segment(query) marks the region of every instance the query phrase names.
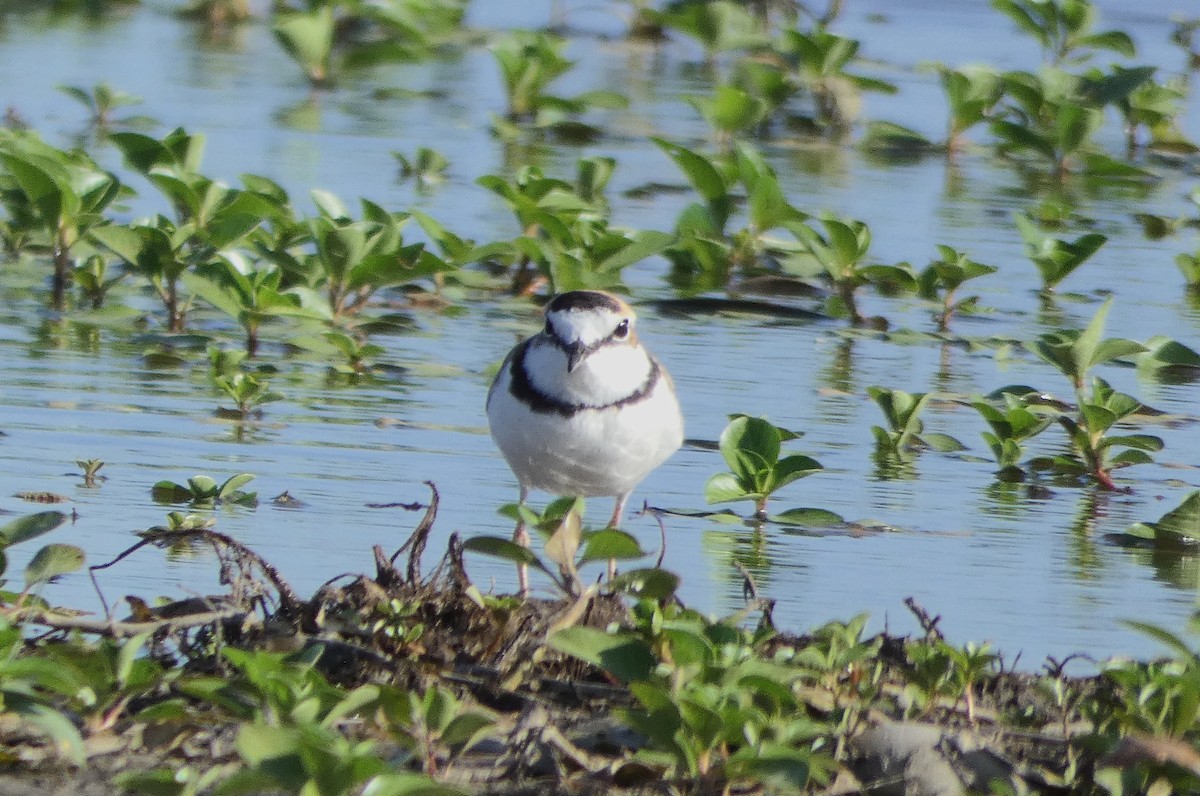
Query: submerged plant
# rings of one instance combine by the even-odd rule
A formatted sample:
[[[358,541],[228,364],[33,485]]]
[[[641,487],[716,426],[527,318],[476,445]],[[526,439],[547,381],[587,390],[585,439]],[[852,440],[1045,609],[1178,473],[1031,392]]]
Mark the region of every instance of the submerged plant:
[[[570,70],[575,64],[562,54],[567,42],[550,34],[519,31],[507,35],[494,42],[491,48],[499,67],[507,98],[506,121],[516,125],[532,125],[534,129],[557,130],[578,137],[589,137],[597,131],[577,120],[579,116],[591,108],[619,108],[625,106],[626,100],[622,95],[606,90],[595,90],[569,98],[549,93],[550,85]],[[502,133],[503,125],[496,125]]]
[[[917,277],[918,291],[922,298],[940,303],[940,311],[934,316],[939,333],[948,331],[951,318],[957,313],[971,312],[977,305],[979,296],[958,297],[957,292],[965,282],[997,272],[996,267],[976,262],[963,252],[948,246],[938,244],[940,258],[931,262]]]
[[[1050,293],[1068,276],[1089,259],[1108,241],[1101,233],[1087,233],[1074,240],[1064,240],[1042,232],[1030,217],[1019,213],[1015,220],[1025,244],[1026,254],[1037,268],[1041,277],[1043,293]]]
[[[738,414],[733,416],[719,438],[719,449],[730,471],[711,476],[705,486],[705,499],[709,504],[750,500],[754,502],[756,520],[764,520],[768,517],[766,509],[768,501],[774,493],[794,481],[819,471],[823,467],[812,458],[799,454],[782,455],[782,444],[800,438],[802,434],[772,424],[763,418]]]
[[[305,11],[281,11],[276,13],[272,26],[272,32],[284,50],[301,68],[311,83],[321,85],[329,80],[335,29],[334,6],[330,4],[318,4]]]
[[[82,104],[90,113],[89,124],[97,128],[106,129],[116,124],[128,124],[130,120],[116,120],[113,115],[119,108],[142,104],[142,98],[113,88],[106,82],[101,82],[94,85],[91,90],[79,86],[67,85],[57,86],[58,90]]]
[[[181,484],[167,480],[158,481],[151,489],[151,496],[156,502],[169,504],[186,503],[194,507],[209,508],[223,504],[253,507],[257,505],[257,492],[246,493],[240,489],[254,478],[252,474],[242,473],[230,477],[223,482],[218,482],[210,477],[201,474],[188,479],[186,484]]]
[[[951,155],[961,149],[966,132],[987,119],[1003,95],[1000,76],[995,70],[985,67],[954,69],[939,65],[938,70],[940,81],[947,100],[949,115],[947,126],[945,146]]]
[[[1002,407],[981,399],[973,400],[972,405],[988,424],[991,430],[980,432],[998,465],[997,478],[1003,481],[1019,481],[1024,479],[1025,472],[1021,465],[1024,452],[1023,443],[1040,433],[1055,421],[1057,413],[1052,410],[1045,410],[1031,404],[1023,397],[1005,391],[1002,395],[1004,403]]]
[[[240,420],[246,420],[256,415],[261,415],[261,407],[267,403],[282,400],[283,396],[271,390],[268,382],[248,373],[239,372],[229,375],[222,375],[214,378],[214,383],[221,392],[234,401],[236,407],[231,410],[222,410],[222,414],[230,415]]]
[[[610,226],[604,189],[613,170],[614,162],[606,158],[584,158],[577,162],[577,177],[574,183],[544,175],[540,169],[525,166],[510,180],[494,174],[481,177],[477,182],[502,198],[512,211],[523,234],[513,240],[484,248],[488,257],[517,266],[513,274],[513,292],[523,292],[537,275],[547,280],[553,292],[581,289],[620,289],[623,269],[663,250],[671,243],[671,235],[651,230],[627,231]]]
[[[906,264],[888,265],[867,263],[867,256],[871,243],[871,231],[865,222],[824,214],[820,219],[824,234],[808,224],[793,224],[788,226],[796,235],[806,254],[832,282],[836,295],[828,302],[830,314],[847,318],[855,326],[887,324],[885,320],[868,318],[860,310],[857,297],[859,288],[869,283],[878,283],[909,288],[915,287],[916,279]],[[788,265],[794,271],[801,263],[799,258],[793,258]]]
[[[104,214],[127,191],[115,175],[102,169],[84,152],[68,152],[54,148],[33,134],[19,134],[0,130],[0,195],[10,216],[4,236],[10,247],[16,245],[46,253],[52,262],[51,305],[57,309],[64,309],[69,284],[75,265],[75,251],[80,244],[95,244],[97,232],[110,224]]]
[[[1134,398],[1114,390],[1101,378],[1092,378],[1088,389],[1088,376],[1092,368],[1119,358],[1144,353],[1147,349],[1139,343],[1119,338],[1102,339],[1103,329],[1111,304],[1111,298],[1099,309],[1085,330],[1064,330],[1043,335],[1034,343],[1033,350],[1043,359],[1057,368],[1070,380],[1075,391],[1077,408],[1075,416],[1061,414],[1058,419],[1067,433],[1073,449],[1071,454],[1040,459],[1035,464],[1061,474],[1089,477],[1105,489],[1116,489],[1110,472],[1119,468],[1152,461],[1150,454],[1161,449],[1164,443],[1157,436],[1138,434],[1109,436],[1113,426],[1141,409],[1141,403]]]
[[[965,446],[949,435],[924,431],[924,424],[920,416],[932,397],[926,393],[910,394],[901,390],[878,387],[868,387],[867,392],[883,412],[888,427],[872,426],[872,432],[876,440],[877,452],[902,459],[908,458],[913,451],[926,447],[945,452],[962,450]]]
[[[1010,18],[1020,31],[1034,38],[1042,48],[1045,59],[1053,64],[1090,59],[1099,50],[1111,51],[1127,57],[1135,56],[1135,47],[1132,39],[1126,32],[1118,30],[1096,31],[1097,9],[1092,0],[992,0],[992,6]]]
[[[886,81],[847,71],[848,67],[856,57],[861,43],[817,26],[811,31],[786,30],[777,46],[781,55],[793,65],[800,83],[812,98],[814,107],[813,121],[817,127],[838,134],[845,132],[854,121],[854,109],[858,108],[861,91],[871,91],[892,94],[898,89]]]

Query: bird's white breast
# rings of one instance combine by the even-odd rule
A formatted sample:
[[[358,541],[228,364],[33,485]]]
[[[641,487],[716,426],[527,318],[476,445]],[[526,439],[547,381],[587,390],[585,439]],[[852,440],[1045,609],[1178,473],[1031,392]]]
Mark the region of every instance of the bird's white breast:
[[[561,349],[550,343],[538,344],[537,337],[528,347],[522,362],[532,388],[561,407],[576,407],[566,410],[541,407],[540,411],[513,394],[514,369],[522,365],[521,358],[514,356],[504,365],[489,395],[487,414],[494,439],[522,485],[561,495],[608,496],[625,495],[681,446],[683,435],[682,416],[668,374],[638,345],[607,346],[594,352],[569,374],[566,369],[566,358]]]

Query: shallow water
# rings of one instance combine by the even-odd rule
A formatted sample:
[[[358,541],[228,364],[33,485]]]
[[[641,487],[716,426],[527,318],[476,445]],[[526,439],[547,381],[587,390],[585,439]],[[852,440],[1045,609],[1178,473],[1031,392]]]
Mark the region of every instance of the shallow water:
[[[649,302],[672,297],[659,260],[626,271],[641,313],[641,334],[675,376],[692,438],[714,441],[731,412],[760,414],[806,435],[794,448],[821,461],[826,470],[781,492],[774,507],[818,506],[877,529],[867,533],[799,533],[668,516],[665,566],[684,575],[684,601],[717,614],[743,605],[734,559],[750,567],[764,596],[777,599],[776,621],[792,630],[869,611],[874,629],[917,630],[902,600],[910,595],[936,615],[953,641],[987,640],[1031,668],[1048,655],[1148,655],[1158,647],[1119,623],[1131,617],[1179,629],[1196,606],[1196,560],[1124,550],[1104,540],[1133,522],[1156,519],[1200,483],[1194,385],[1165,385],[1131,369],[1104,368],[1113,385],[1178,418],[1156,430],[1168,442],[1157,463],[1125,471],[1131,495],[1056,487],[1043,496],[995,483],[975,411],[960,400],[1017,382],[1066,395],[1061,375],[1027,355],[843,334],[841,322],[784,323],[759,317],[662,314]],[[485,432],[482,406],[491,370],[512,343],[539,326],[534,310],[512,301],[467,301],[458,316],[416,311],[413,331],[374,336],[403,375],[352,385],[328,377],[324,363],[282,349],[283,327],[268,331],[263,360],[279,368],[270,380],[287,399],[267,407],[266,421],[243,434],[216,417],[202,350],[177,367],[151,367],[143,355],[154,342],[121,322],[72,315],[57,321],[44,312],[43,273],[6,264],[0,280],[0,509],[27,513],[18,491],[51,491],[69,496],[79,519],[56,538],[81,544],[94,564],[133,544],[132,531],[162,522],[167,509],[149,500],[155,480],[249,472],[262,499],[285,491],[305,502],[304,508],[221,509],[217,527],[255,546],[304,593],[339,573],[371,568],[370,546],[399,547],[420,515],[367,504],[427,501],[426,479],[438,484],[442,507],[426,561],[431,565],[451,533],[506,533],[495,508],[515,498],[515,483]],[[491,57],[481,50],[426,63],[375,68],[313,94],[261,24],[249,25],[214,43],[158,3],[93,21],[18,11],[0,15],[0,99],[53,142],[67,144],[84,130],[83,110],[52,87],[105,81],[146,100],[134,110],[159,120],[158,136],[179,125],[209,137],[203,171],[233,181],[244,171],[278,179],[302,207],[313,187],[398,208],[419,207],[461,235],[483,241],[517,234],[510,213],[472,180],[507,168],[506,150],[487,130],[504,101]],[[978,151],[951,167],[937,157],[906,164],[882,163],[855,150],[782,141],[765,148],[796,205],[862,218],[873,228],[875,258],[924,265],[945,242],[1003,270],[972,285],[992,311],[954,322],[961,335],[1029,340],[1048,330],[1086,324],[1107,290],[1116,293],[1107,333],[1141,339],[1163,333],[1200,349],[1200,313],[1185,297],[1172,258],[1195,240],[1145,241],[1130,213],[1182,214],[1195,178],[1163,169],[1161,182],[1145,190],[1110,188],[1084,195],[1077,210],[1110,237],[1109,245],[1064,284],[1055,306],[1039,307],[1036,271],[1024,256],[1010,216],[1030,199],[1013,170]],[[567,175],[580,154],[607,154],[619,159],[610,194],[617,223],[670,230],[687,194],[631,200],[622,193],[647,181],[682,182],[672,163],[643,139],[651,133],[700,146],[708,131],[683,97],[708,85],[686,44],[660,51],[619,41],[620,21],[566,2],[578,66],[561,89],[616,88],[632,97],[630,110],[601,117],[611,134],[592,147],[540,147],[533,155],[547,173]],[[1032,69],[1038,56],[985,2],[893,3],[852,2],[837,30],[862,39],[866,70],[899,83],[899,96],[867,96],[864,113],[940,136],[945,114],[935,76],[914,66],[932,59]],[[968,455],[921,454],[904,477],[889,477],[873,463],[870,426],[883,420],[865,392],[872,384],[940,394],[925,423],[968,444]],[[147,551],[99,575],[106,596],[203,593],[216,585],[210,557]],[[702,509],[704,481],[723,466],[717,453],[693,445],[652,474],[633,497],[663,508]],[[1116,0],[1101,4],[1104,23],[1133,31],[1143,61],[1174,71],[1182,58],[1168,43],[1170,2],[1140,3],[1135,13]],[[442,151],[452,163],[447,183],[424,195],[397,180],[392,151],[412,152],[423,144]],[[543,25],[549,6],[476,2],[471,22],[482,28]],[[931,332],[930,308],[913,298],[889,299],[867,292],[863,305],[899,327]],[[47,590],[52,601],[92,608],[98,604],[85,575],[75,575]],[[512,588],[511,569],[474,556],[469,571],[483,587]],[[82,487],[74,461],[102,458],[107,479],[97,490]],[[658,524],[646,515],[627,523],[648,548],[658,549]],[[140,195],[129,215],[160,211],[151,188],[129,176]],[[431,93],[431,98],[377,99],[379,86]],[[95,156],[126,175],[114,150],[102,145]],[[1183,129],[1200,134],[1194,100]],[[118,299],[149,309],[127,287]],[[592,516],[606,516],[607,502],[593,501]],[[227,328],[201,316],[207,331]]]

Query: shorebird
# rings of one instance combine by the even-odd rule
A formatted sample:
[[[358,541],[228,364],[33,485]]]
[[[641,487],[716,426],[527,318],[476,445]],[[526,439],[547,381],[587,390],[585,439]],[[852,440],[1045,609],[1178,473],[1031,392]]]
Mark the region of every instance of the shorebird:
[[[505,359],[489,391],[486,408],[491,435],[518,480],[522,505],[533,488],[566,497],[614,496],[615,506],[608,527],[619,527],[628,496],[646,476],[679,449],[683,439],[683,419],[673,382],[665,368],[652,356],[636,335],[636,315],[626,302],[604,291],[582,290],[560,294],[545,306],[545,329],[515,346]],[[523,524],[518,524],[513,540],[528,546],[529,538]],[[527,572],[519,570],[520,591],[528,591]]]

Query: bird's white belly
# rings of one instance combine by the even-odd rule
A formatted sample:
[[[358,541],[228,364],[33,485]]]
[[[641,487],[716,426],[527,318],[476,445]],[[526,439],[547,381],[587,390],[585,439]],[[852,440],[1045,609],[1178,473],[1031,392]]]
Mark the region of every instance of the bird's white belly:
[[[535,412],[506,394],[506,400],[493,400],[488,407],[489,424],[498,446],[522,485],[560,495],[591,496],[617,496],[627,494],[653,470],[677,450],[682,441],[682,424],[674,395],[660,388],[639,402],[595,410],[582,410],[569,417],[554,413]]]

